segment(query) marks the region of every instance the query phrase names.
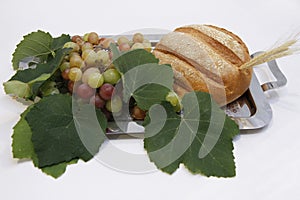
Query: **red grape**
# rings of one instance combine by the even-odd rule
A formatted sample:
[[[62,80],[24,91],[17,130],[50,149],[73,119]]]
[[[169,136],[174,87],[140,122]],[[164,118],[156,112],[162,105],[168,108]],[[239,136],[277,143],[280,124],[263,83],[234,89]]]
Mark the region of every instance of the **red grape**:
[[[106,102],[105,103],[105,99],[104,101],[97,93],[96,95],[92,96],[90,100],[90,103],[93,104],[98,108],[103,108]]]
[[[134,106],[132,109],[132,116],[134,119],[141,120],[145,118],[146,114],[146,112],[142,110],[137,106]]]
[[[62,72],[61,76],[62,74],[63,79],[68,80],[69,80],[69,75],[70,69],[66,69]]]
[[[91,88],[88,84],[84,83],[80,85],[79,85],[76,90],[77,95],[82,98],[85,99],[87,99],[91,97],[95,94],[95,89]]]
[[[102,99],[106,100],[110,100],[113,92],[114,90],[114,86],[108,83],[103,84],[100,88],[99,93],[99,94]]]

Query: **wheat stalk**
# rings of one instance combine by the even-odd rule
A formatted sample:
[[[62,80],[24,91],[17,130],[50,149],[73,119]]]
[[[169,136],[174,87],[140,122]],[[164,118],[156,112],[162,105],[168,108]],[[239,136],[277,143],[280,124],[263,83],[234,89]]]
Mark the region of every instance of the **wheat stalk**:
[[[269,50],[263,53],[256,56],[249,61],[240,66],[240,69],[244,69],[253,67],[257,65],[265,63],[279,58],[288,56],[294,54],[299,53],[300,51],[299,41],[300,37],[300,33],[298,33],[286,41],[281,44],[277,45]]]

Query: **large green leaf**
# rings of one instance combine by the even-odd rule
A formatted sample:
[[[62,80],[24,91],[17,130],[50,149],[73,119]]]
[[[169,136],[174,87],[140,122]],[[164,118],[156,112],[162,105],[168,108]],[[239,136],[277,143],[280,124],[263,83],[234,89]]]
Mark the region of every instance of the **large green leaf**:
[[[34,151],[33,145],[31,140],[32,134],[30,127],[25,119],[26,114],[27,114],[34,105],[30,105],[21,115],[21,119],[18,122],[14,127],[14,132],[12,136],[13,141],[12,144],[12,150],[14,158],[23,159],[32,159],[34,166],[38,167],[38,160],[36,155]],[[56,165],[40,168],[43,172],[55,178],[57,178],[63,174],[66,170],[67,165],[76,163],[78,159],[75,159],[71,161],[67,163],[68,162],[63,162]]]
[[[35,105],[26,116],[26,119],[32,131],[32,141],[38,160],[38,167],[44,167],[70,161],[77,158],[81,158],[86,162],[94,156],[98,152],[99,148],[105,139],[106,119],[103,113],[97,110],[91,105],[87,105],[79,106],[75,101],[72,108],[72,96],[59,94],[43,98],[37,103]]]
[[[25,117],[29,111],[32,107],[32,105],[31,104],[21,115],[21,117],[17,124],[13,127],[14,131],[12,137],[12,147],[13,157],[21,159],[26,158],[31,158],[34,153],[33,146],[31,140],[32,133],[30,128],[26,120],[25,121]]]
[[[139,107],[140,108],[144,110],[149,110],[150,107],[155,104],[159,104],[163,101],[165,101],[166,97],[170,91],[170,88],[168,88],[162,85],[151,83],[153,84],[147,84],[138,89],[134,92],[132,96],[133,96]]]
[[[198,92],[193,92],[185,95],[182,101],[184,111],[182,116],[177,115],[173,110],[171,105],[164,103],[160,105],[153,106],[150,110],[146,122],[145,133],[144,146],[147,151],[151,161],[161,170],[171,174],[177,169],[181,162],[193,173],[198,174],[203,174],[207,176],[228,177],[235,176],[235,170],[234,157],[232,152],[233,148],[232,140],[235,135],[239,133],[239,129],[235,122],[225,115],[225,114],[211,98],[209,94]]]
[[[173,82],[173,73],[172,68],[168,65],[158,65],[159,60],[151,53],[143,49],[137,49],[126,52],[119,52],[116,46],[112,44],[110,47],[112,49],[114,57],[113,62],[118,71],[123,74],[122,78],[123,82],[123,98],[126,103],[132,95],[136,101],[138,106],[144,110],[147,110],[154,104],[160,103],[165,100],[168,93],[172,90]]]
[[[55,52],[51,49],[52,40],[52,36],[50,34],[39,30],[40,31],[29,33],[31,34],[26,35],[22,41],[18,44],[16,49],[13,55],[12,64],[13,62],[13,67],[16,71],[19,67],[19,62],[23,59],[29,57],[37,57],[41,59],[41,61],[47,60],[46,59],[48,54],[51,54]]]
[[[157,99],[152,95],[157,95],[157,97],[163,97],[160,101],[165,100],[166,90],[172,90],[173,82],[173,73],[172,68],[166,65],[161,65],[154,63],[150,63],[146,64],[140,65],[133,68],[131,70],[124,74],[123,79],[123,89],[124,87],[123,94],[125,102],[129,97],[133,95],[136,99],[138,104],[148,105],[148,107],[154,103],[157,103]],[[165,87],[167,89],[161,89]],[[153,98],[155,101],[152,102]],[[143,105],[144,109],[146,109]]]
[[[125,53],[119,54],[113,61],[114,66],[118,69],[118,71],[124,74],[135,67],[140,65],[152,63],[156,63],[156,65],[159,61],[153,54],[143,49],[134,49],[136,50],[132,50]]]

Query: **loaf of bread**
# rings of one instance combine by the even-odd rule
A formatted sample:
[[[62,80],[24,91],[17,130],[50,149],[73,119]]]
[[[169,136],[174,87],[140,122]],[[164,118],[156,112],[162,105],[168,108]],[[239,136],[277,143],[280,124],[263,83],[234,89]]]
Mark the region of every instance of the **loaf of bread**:
[[[174,89],[179,96],[183,96],[185,93],[193,90],[206,92],[210,93],[215,100],[220,106],[225,105],[233,101],[242,95],[249,87],[252,75],[252,67],[239,68],[244,64],[250,61],[250,56],[247,47],[241,39],[233,33],[222,28],[210,25],[191,25],[178,28],[163,37],[156,46],[153,52],[155,56],[159,59],[161,64],[170,64],[173,68],[175,80]]]

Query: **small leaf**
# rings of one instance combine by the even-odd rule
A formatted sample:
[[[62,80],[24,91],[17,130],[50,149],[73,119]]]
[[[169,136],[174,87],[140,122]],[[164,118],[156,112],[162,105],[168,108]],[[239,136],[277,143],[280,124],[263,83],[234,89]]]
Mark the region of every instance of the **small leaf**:
[[[13,55],[12,64],[13,62],[13,69],[16,70],[19,68],[19,62],[23,59],[29,57],[37,57],[41,58],[42,62],[46,60],[48,54],[52,53],[52,50],[50,49],[52,41],[52,36],[48,33],[46,33],[42,31],[36,31],[38,32],[33,32],[25,36],[23,40],[18,44],[16,49]]]
[[[26,119],[32,131],[32,140],[35,152],[39,161],[38,164],[39,167],[44,167],[70,161],[77,158],[82,158],[85,162],[92,158],[94,154],[98,152],[99,148],[105,139],[106,119],[102,112],[97,110],[91,105],[78,106],[75,101],[72,108],[72,96],[60,94],[58,95],[53,95],[43,98],[37,103],[35,105],[26,116]]]
[[[6,93],[7,94],[11,94],[21,98],[27,98],[31,96],[31,94],[30,85],[17,80],[14,80],[6,82],[2,85],[4,85],[4,89]]]
[[[203,174],[207,176],[228,177],[235,176],[235,168],[232,143],[233,137],[239,133],[238,127],[235,122],[225,115],[225,114],[211,98],[209,94],[200,92],[191,92],[184,96],[182,102],[184,111],[182,117],[176,114],[169,103],[165,103],[151,107],[146,120],[144,146],[147,151],[151,161],[161,170],[171,174],[178,168],[181,162],[193,173],[198,174]]]

